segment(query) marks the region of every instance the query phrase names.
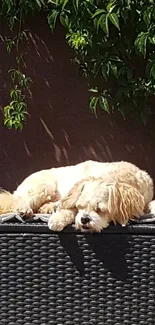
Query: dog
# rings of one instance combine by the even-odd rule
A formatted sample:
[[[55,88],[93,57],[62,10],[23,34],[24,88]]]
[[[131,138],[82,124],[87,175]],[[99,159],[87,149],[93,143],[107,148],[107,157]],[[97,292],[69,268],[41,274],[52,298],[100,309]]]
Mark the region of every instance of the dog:
[[[48,223],[50,230],[62,230],[74,217],[75,221],[75,228],[80,230],[83,232],[89,231],[96,232],[100,232],[103,228],[107,228],[112,220],[114,224],[118,223],[124,227],[129,221],[136,217],[142,216],[148,208],[145,198],[147,198],[141,194],[141,188],[138,189],[126,182],[123,178],[121,183],[120,181],[105,182],[103,178],[90,178],[77,183],[68,194],[61,202],[61,209],[52,216],[50,218]]]
[[[48,225],[51,230],[61,231],[69,224],[75,222],[76,229],[80,229],[82,231],[91,231],[100,232],[102,229],[107,227],[111,221],[125,226],[129,220],[143,215],[147,212],[155,213],[155,201],[152,201],[153,195],[153,182],[150,176],[146,172],[139,169],[130,168],[130,166],[122,162],[110,165],[113,168],[108,170],[99,178],[90,177],[81,181],[76,183],[66,196],[61,200],[59,208],[61,206],[60,211],[55,212],[49,219]],[[45,208],[43,206],[41,209],[47,212],[48,203]]]
[[[24,215],[28,217],[36,213],[52,213],[56,210],[60,210],[53,214],[49,221],[49,228],[53,230],[61,231],[65,226],[74,222],[76,217],[76,227],[79,219],[80,207],[77,208],[77,203],[79,196],[76,195],[76,201],[75,198],[75,193],[79,193],[79,189],[81,189],[81,184],[84,184],[83,190],[86,189],[83,193],[89,193],[87,200],[89,203],[85,208],[82,204],[82,211],[88,210],[95,209],[93,210],[96,214],[98,209],[90,204],[92,196],[94,192],[94,184],[101,180],[105,183],[112,183],[114,187],[114,182],[127,184],[134,187],[144,199],[141,210],[139,209],[136,214],[141,213],[143,209],[143,205],[147,208],[153,197],[153,182],[151,178],[146,172],[139,169],[138,167],[131,163],[122,161],[116,162],[105,163],[89,160],[76,165],[54,168],[40,171],[30,175],[24,180],[12,194],[3,190],[0,194],[0,213],[16,212]],[[74,206],[68,204],[70,198],[74,198]],[[90,190],[90,184],[93,191]],[[55,220],[54,224],[52,220]]]

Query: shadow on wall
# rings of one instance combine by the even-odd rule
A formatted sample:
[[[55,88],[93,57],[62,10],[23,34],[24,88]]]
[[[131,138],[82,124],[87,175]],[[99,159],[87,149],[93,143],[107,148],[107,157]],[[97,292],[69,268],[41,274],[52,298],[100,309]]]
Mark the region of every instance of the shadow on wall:
[[[64,31],[59,25],[56,30],[52,35],[43,14],[42,14],[28,21],[27,27],[29,30],[29,42],[23,45],[23,50],[25,54],[26,65],[26,74],[32,77],[33,81],[32,90],[33,98],[29,103],[28,109],[30,116],[23,131],[11,131],[5,128],[1,122],[0,131],[1,150],[0,171],[0,185],[4,188],[12,190],[27,176],[34,171],[59,166],[73,164],[88,159],[103,161],[127,160],[132,162],[147,170],[155,177],[154,162],[154,142],[146,128],[143,127],[140,122],[132,121],[125,121],[117,114],[111,116],[99,110],[97,120],[88,108],[88,93],[87,81],[78,75],[77,68],[71,64],[71,58],[74,56],[72,51],[65,42]],[[15,53],[7,54],[4,46],[1,42],[1,57],[0,78],[1,82],[0,91],[0,104],[2,107],[7,104],[10,86],[7,72],[9,68],[14,66]],[[2,35],[6,30],[6,26],[2,26]]]

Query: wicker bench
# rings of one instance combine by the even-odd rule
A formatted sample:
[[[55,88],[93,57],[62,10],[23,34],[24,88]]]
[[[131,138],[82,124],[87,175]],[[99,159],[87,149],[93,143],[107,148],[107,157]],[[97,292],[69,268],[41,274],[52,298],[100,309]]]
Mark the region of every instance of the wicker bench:
[[[155,224],[134,224],[127,227],[111,226],[100,234],[82,234],[74,231],[71,227],[67,228],[61,233],[51,233],[44,223],[29,223],[23,224],[15,222],[7,222],[0,225],[0,325],[7,325],[105,325],[155,325]]]

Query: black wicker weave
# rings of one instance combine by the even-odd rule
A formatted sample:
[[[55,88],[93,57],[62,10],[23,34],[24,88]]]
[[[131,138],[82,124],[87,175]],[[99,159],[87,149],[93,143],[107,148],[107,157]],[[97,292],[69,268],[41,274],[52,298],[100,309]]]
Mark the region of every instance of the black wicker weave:
[[[151,224],[133,225],[124,228],[111,226],[100,234],[83,234],[75,232],[71,227],[60,233],[53,233],[48,230],[47,226],[42,223],[38,224],[5,223],[0,225],[0,325],[93,325],[155,325],[155,225]]]

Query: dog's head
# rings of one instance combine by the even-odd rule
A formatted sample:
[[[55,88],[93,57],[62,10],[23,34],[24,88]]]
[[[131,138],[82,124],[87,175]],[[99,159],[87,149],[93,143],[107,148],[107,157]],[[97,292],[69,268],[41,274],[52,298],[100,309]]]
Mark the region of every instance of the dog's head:
[[[72,208],[76,207],[78,211],[75,221],[76,228],[80,229],[83,231],[93,231],[100,232],[102,229],[107,227],[111,221],[118,223],[122,225],[126,225],[129,220],[144,213],[144,199],[137,189],[130,185],[122,182],[109,183],[105,183],[100,179],[88,179],[82,181],[75,185],[68,195],[64,202],[64,208]]]

